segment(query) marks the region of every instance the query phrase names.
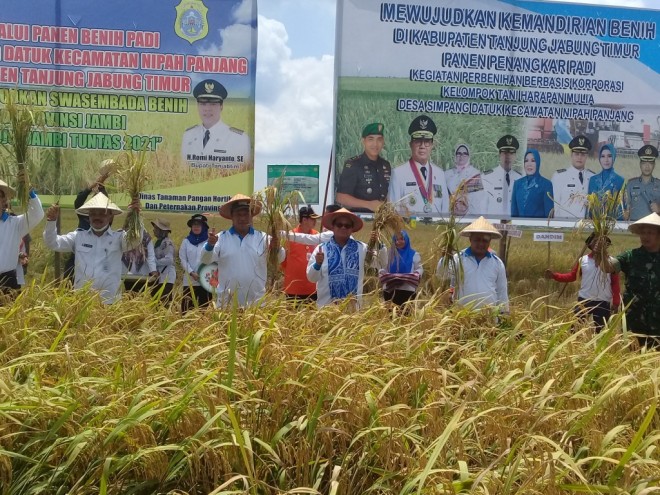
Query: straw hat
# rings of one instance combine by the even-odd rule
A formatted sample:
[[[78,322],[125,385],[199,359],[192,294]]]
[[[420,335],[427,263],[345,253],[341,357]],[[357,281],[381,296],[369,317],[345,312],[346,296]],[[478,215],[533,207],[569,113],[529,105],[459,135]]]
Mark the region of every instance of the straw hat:
[[[11,199],[16,193],[16,191],[12,188],[5,182],[1,180],[0,181],[0,188],[4,193],[7,199]]]
[[[233,211],[240,208],[250,208],[250,213],[253,218],[261,212],[262,206],[261,202],[255,201],[250,197],[240,193],[235,195],[228,201],[220,207],[219,212],[223,218],[230,219]]]
[[[654,226],[660,229],[660,214],[652,213],[648,215],[628,226],[628,230],[635,234],[639,234],[641,227],[646,226]]]
[[[340,209],[330,213],[325,214],[322,219],[322,224],[326,229],[331,230],[333,229],[333,224],[336,218],[342,216],[349,217],[353,223],[353,232],[357,232],[363,228],[363,222],[361,218],[352,212],[344,208],[340,208]]]
[[[161,219],[155,219],[157,220],[151,222],[152,226],[153,226],[163,231],[171,232],[171,229],[170,224],[167,220]]]
[[[463,229],[460,235],[463,237],[469,237],[470,234],[475,233],[479,233],[490,234],[494,238],[498,239],[502,237],[502,234],[490,223],[481,215],[477,220]]]
[[[84,216],[88,216],[90,210],[95,209],[106,210],[112,213],[114,216],[122,214],[123,212],[117,205],[110,201],[108,197],[104,193],[99,192],[83,204],[83,206],[77,209],[76,213]]]

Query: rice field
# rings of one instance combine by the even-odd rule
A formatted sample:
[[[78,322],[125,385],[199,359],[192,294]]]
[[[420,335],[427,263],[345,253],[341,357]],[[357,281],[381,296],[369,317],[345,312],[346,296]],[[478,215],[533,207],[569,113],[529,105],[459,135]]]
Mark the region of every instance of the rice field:
[[[576,493],[650,494],[660,492],[660,417],[657,412],[660,380],[660,353],[638,351],[619,314],[602,334],[595,336],[589,325],[577,322],[569,308],[575,292],[558,301],[549,282],[541,279],[546,263],[546,245],[534,246],[528,232],[512,243],[509,258],[510,291],[513,299],[511,318],[497,323],[491,315],[447,307],[441,295],[423,294],[411,316],[398,316],[373,297],[360,313],[338,305],[321,309],[292,306],[273,294],[262,307],[224,312],[209,310],[181,315],[142,296],[126,298],[108,310],[93,294],[83,291],[74,294],[51,282],[53,258],[44,252],[36,231],[29,286],[13,304],[0,308],[0,493],[5,494],[378,494],[553,494]],[[581,237],[576,235],[552,251],[551,264],[568,269],[581,248]],[[415,248],[431,261],[436,229],[422,224],[410,234]],[[187,234],[186,217],[162,215],[172,222],[176,244]],[[612,253],[637,244],[633,236],[614,234]],[[64,232],[76,225],[70,211],[62,220]],[[209,224],[226,228],[226,221],[214,216]],[[368,238],[369,222],[359,238]]]

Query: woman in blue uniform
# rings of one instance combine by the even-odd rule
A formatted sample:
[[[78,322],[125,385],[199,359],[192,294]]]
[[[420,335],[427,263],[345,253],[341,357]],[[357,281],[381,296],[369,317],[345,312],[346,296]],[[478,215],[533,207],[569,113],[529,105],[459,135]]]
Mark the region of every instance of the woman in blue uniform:
[[[541,161],[539,153],[536,149],[530,149],[526,151],[524,158],[524,169],[525,175],[514,182],[512,197],[511,217],[541,218],[549,218],[553,210],[553,187],[551,181],[545,178],[540,175],[540,169]]]
[[[609,192],[614,196],[622,190],[624,183],[624,178],[614,171],[614,163],[616,159],[616,148],[610,143],[602,145],[599,151],[599,162],[602,168],[601,172],[593,176],[589,179],[588,194],[596,193],[602,202],[606,193]],[[618,211],[618,220],[623,220],[623,207],[621,206]],[[590,216],[588,212],[586,216]]]

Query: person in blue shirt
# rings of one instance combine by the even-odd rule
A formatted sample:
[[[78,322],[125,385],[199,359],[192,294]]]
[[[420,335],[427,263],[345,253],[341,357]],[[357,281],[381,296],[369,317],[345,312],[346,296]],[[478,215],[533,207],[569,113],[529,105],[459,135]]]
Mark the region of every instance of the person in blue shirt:
[[[541,218],[550,218],[553,212],[553,187],[551,181],[545,178],[540,175],[540,169],[541,161],[539,153],[536,149],[528,149],[524,156],[524,176],[514,182],[512,197],[511,213],[512,217]]]
[[[616,149],[610,142],[601,146],[599,152],[599,162],[602,168],[601,172],[591,177],[589,181],[588,190],[588,194],[596,193],[602,202],[606,193],[609,192],[614,196],[623,189],[624,182],[624,178],[614,171],[614,165],[616,158]],[[623,220],[623,206],[619,208],[618,220]],[[590,216],[589,211],[586,216]]]

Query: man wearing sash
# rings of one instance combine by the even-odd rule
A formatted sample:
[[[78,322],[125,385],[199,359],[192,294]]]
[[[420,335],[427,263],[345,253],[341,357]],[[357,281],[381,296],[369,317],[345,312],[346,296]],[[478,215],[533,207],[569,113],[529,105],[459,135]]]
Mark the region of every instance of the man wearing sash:
[[[439,167],[431,162],[431,155],[434,145],[434,137],[437,132],[437,127],[431,118],[424,114],[415,118],[409,126],[411,157],[408,161],[395,168],[392,172],[389,190],[389,202],[398,203],[398,211],[405,216],[413,215],[422,216],[440,216],[449,212],[449,196],[444,171]]]

